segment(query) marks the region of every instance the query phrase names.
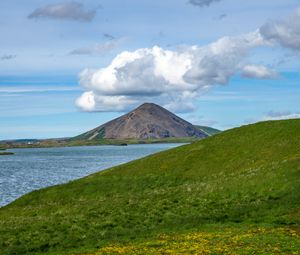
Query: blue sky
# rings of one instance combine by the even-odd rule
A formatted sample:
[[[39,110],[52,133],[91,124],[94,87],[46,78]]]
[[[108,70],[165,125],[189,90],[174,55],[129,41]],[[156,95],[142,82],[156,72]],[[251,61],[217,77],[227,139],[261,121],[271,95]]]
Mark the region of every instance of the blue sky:
[[[141,1],[137,0],[123,1],[112,0],[108,1],[20,0],[0,1],[0,139],[65,137],[76,135],[99,125],[135,107],[145,101],[153,101],[166,107],[195,124],[210,125],[221,129],[225,129],[267,119],[295,118],[300,116],[300,37],[300,4],[297,0],[249,1],[242,4],[237,0],[191,0]]]

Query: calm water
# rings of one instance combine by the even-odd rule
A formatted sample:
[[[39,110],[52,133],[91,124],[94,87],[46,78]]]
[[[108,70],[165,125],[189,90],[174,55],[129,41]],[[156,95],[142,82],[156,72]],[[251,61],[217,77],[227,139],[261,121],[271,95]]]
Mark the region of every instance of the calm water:
[[[178,146],[181,144],[153,144],[149,145],[110,146],[90,146],[59,148],[42,148],[16,149],[10,150],[16,155],[6,156],[0,156],[0,207],[5,205],[11,202],[17,198],[31,191],[45,187],[70,181],[110,167],[136,159],[160,151]]]

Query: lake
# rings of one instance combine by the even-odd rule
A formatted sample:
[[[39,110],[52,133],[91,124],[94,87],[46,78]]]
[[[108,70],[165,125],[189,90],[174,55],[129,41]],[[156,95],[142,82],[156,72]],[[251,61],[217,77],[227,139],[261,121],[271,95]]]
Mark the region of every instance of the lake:
[[[54,185],[63,183],[86,176],[92,173],[136,159],[161,151],[178,146],[183,144],[147,144],[143,145],[113,146],[87,146],[75,147],[53,148],[38,148],[14,149],[8,150],[15,153],[15,155],[7,156],[0,156],[0,207],[5,205],[11,202],[30,191]]]

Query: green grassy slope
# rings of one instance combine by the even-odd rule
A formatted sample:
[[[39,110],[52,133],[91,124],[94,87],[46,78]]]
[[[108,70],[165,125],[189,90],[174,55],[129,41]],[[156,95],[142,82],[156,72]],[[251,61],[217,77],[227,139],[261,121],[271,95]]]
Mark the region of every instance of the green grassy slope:
[[[218,231],[226,235],[230,226],[238,232],[250,226],[267,226],[272,229],[281,226],[293,227],[296,237],[284,237],[286,246],[296,250],[299,243],[300,206],[300,120],[287,120],[260,123],[226,131],[209,138],[154,155],[97,173],[73,182],[33,192],[21,198],[8,206],[0,209],[0,254],[58,254],[95,251],[106,245],[116,242],[141,242],[162,233],[188,233],[194,231]],[[267,247],[263,242],[272,238],[268,236],[256,240],[257,246]],[[115,252],[102,254],[124,254]],[[216,238],[220,243],[221,235]],[[232,238],[236,245],[236,238]],[[223,231],[224,226],[227,230]]]
[[[223,131],[210,127],[206,126],[202,126],[196,125],[194,126],[196,127],[202,131],[210,136],[217,134]]]

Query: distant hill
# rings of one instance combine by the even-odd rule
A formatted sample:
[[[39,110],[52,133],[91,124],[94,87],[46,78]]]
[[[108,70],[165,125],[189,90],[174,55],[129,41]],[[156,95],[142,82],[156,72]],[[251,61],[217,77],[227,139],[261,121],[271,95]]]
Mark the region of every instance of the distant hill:
[[[66,184],[35,191],[0,209],[0,254],[100,254],[104,255],[115,254],[125,255],[132,254],[299,254],[300,228],[300,119],[297,120],[271,121],[259,123],[229,130],[191,144],[182,146],[115,167]]]
[[[208,135],[211,136],[219,133],[223,131],[210,127],[206,126],[202,126],[196,125],[194,126],[199,129]]]
[[[150,139],[173,138],[195,137],[204,138],[209,135],[205,132],[160,106],[152,103],[145,103],[132,111],[120,117],[106,123],[94,129],[76,137],[73,139],[82,140],[117,139]]]

